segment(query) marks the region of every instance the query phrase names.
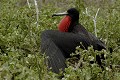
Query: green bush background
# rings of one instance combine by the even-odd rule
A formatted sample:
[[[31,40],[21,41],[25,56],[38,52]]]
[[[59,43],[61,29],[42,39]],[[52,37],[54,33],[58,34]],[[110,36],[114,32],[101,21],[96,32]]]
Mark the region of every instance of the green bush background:
[[[36,9],[34,3],[34,1],[30,0],[30,8],[28,7],[27,0],[0,0],[0,80],[58,80],[58,76],[60,76],[60,74],[56,74],[49,71],[48,72],[46,66],[44,63],[44,57],[40,52],[40,36],[42,31],[50,29],[53,30],[53,29],[57,29],[57,25],[62,17],[51,17],[52,14],[57,12],[61,12],[66,10],[72,7],[76,7],[80,12],[80,22],[86,29],[94,34],[94,25],[92,16],[95,16],[97,9],[100,8],[100,10],[98,13],[96,25],[97,25],[97,34],[100,39],[104,41],[107,46],[107,50],[109,47],[113,48],[112,59],[109,50],[96,51],[94,52],[91,46],[88,51],[82,50],[78,47],[77,46],[75,54],[81,54],[81,59],[77,61],[79,62],[74,63],[77,64],[73,67],[69,61],[67,61],[68,65],[68,69],[67,67],[64,74],[64,78],[61,79],[64,80],[120,80],[120,68],[116,68],[115,66],[120,64],[120,0],[93,0],[95,1],[87,0],[74,0],[76,1],[70,0],[43,0],[41,3],[39,0],[37,1],[38,5],[39,13],[38,19],[39,19],[38,23],[38,27],[36,26],[37,24],[36,19]],[[101,55],[99,54],[103,54],[107,55],[106,60],[103,60],[105,70],[103,72],[101,69],[97,64],[89,64],[89,62],[92,58],[95,62],[95,56],[96,54]],[[89,17],[86,13],[86,7],[88,9]],[[79,64],[82,63],[83,67],[79,68]],[[110,69],[109,65],[112,65],[113,69]]]

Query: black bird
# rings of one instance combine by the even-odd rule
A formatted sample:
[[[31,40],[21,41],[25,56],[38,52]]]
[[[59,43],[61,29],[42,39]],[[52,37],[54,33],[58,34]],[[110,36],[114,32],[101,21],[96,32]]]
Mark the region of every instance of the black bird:
[[[53,72],[58,73],[59,73],[60,68],[63,72],[66,67],[65,61],[67,57],[68,58],[69,58],[71,53],[74,52],[76,47],[79,46],[83,49],[85,49],[89,48],[87,47],[92,45],[94,49],[94,50],[98,50],[99,51],[103,49],[106,49],[106,47],[104,43],[91,33],[86,30],[79,22],[79,12],[78,10],[74,8],[71,8],[67,10],[67,12],[62,13],[54,14],[51,16],[56,16],[65,15],[63,19],[61,21],[58,26],[58,30],[46,30],[42,32],[41,37],[41,49],[42,53],[44,53],[48,56],[47,63],[48,61],[48,65],[49,69],[51,67]],[[82,44],[79,43],[82,42]]]

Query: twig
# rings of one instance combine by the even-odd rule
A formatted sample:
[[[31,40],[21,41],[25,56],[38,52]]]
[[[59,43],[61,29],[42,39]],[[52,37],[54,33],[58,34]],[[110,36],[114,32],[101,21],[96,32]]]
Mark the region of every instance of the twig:
[[[82,63],[83,62],[81,58],[78,63],[77,65],[76,63],[75,70],[79,70],[78,69]]]
[[[94,18],[93,19],[94,25],[94,29],[96,37],[97,37],[97,33],[96,22],[97,16],[100,9],[99,7]]]
[[[96,22],[98,21],[96,21],[98,13],[100,9],[99,7],[98,9],[95,16],[91,16],[88,12],[88,8],[86,8],[86,14],[92,18],[94,23],[94,29],[95,35],[97,38],[97,33]]]
[[[36,11],[36,25],[38,29],[38,24],[39,26],[38,22],[39,16],[38,17],[39,13],[37,2],[38,1],[34,0]]]
[[[31,7],[29,1],[30,0],[27,0],[28,7],[30,8]]]
[[[38,30],[38,24],[39,26],[38,22],[39,16],[39,12],[37,2],[38,1],[34,0],[36,12],[36,23],[35,23]],[[36,62],[38,69],[39,79],[41,80],[42,79],[41,76],[40,71],[41,73],[40,66],[38,60],[36,56],[36,54],[34,54],[35,58],[36,58]],[[33,36],[34,36],[34,35],[33,34]]]

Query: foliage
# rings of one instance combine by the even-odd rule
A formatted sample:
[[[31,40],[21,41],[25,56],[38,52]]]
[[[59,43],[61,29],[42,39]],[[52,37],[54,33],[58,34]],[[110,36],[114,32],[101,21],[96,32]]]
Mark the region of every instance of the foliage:
[[[82,49],[78,47],[77,46],[76,51],[75,53],[77,54],[72,54],[73,58],[76,55],[80,55],[80,60],[78,62],[74,62],[74,67],[72,62],[72,64],[69,63],[69,67],[66,69],[66,73],[64,74],[65,76],[63,80],[65,79],[66,80],[73,80],[71,79],[78,80],[95,80],[93,79],[102,80],[113,80],[117,79],[119,80],[120,78],[119,69],[115,68],[115,65],[119,63],[119,57],[114,56],[109,52],[105,51],[107,50],[98,51],[94,51],[93,48],[94,47],[89,47],[88,50],[82,50]],[[104,54],[105,59],[102,59],[102,65],[98,65],[96,59],[96,55],[102,56],[100,55],[103,54]],[[67,60],[69,61],[71,60],[72,61],[71,57],[70,59]],[[75,61],[75,59],[72,60]],[[117,53],[112,53],[115,54]],[[102,66],[104,67],[101,67]]]
[[[51,3],[43,4],[39,9],[39,27],[36,27],[36,12],[34,4],[30,3],[32,4],[30,8],[29,8],[27,4],[23,6],[18,5],[19,1],[15,0],[1,0],[0,3],[0,56],[0,80],[6,79],[8,80],[12,79],[13,80],[21,79],[19,80],[58,80],[58,77],[62,75],[53,73],[49,71],[47,71],[47,67],[44,63],[44,59],[45,57],[40,52],[40,33],[45,30],[50,29],[57,29],[57,25],[61,18],[62,17],[57,17],[52,18],[51,15],[56,12],[57,12],[63,8],[61,8]],[[76,0],[75,2],[68,4],[70,8],[71,7],[75,6],[79,9],[80,13],[80,21],[82,25],[84,25],[87,30],[94,33],[94,29],[93,20],[90,16],[94,16],[98,8],[100,8],[100,12],[98,13],[97,22],[96,21],[97,27],[97,31],[98,37],[100,37],[106,44],[108,49],[109,47],[113,48],[113,52],[111,56],[109,50],[95,51],[94,52],[91,46],[88,50],[83,50],[78,47],[77,47],[76,51],[73,55],[79,54],[80,56],[80,60],[72,64],[68,61],[68,68],[66,68],[65,73],[63,73],[64,77],[61,79],[66,80],[95,80],[93,79],[101,80],[99,79],[106,80],[119,80],[120,78],[120,69],[115,67],[115,66],[120,64],[120,23],[119,25],[120,19],[120,13],[119,15],[120,4],[119,6],[120,1],[118,0],[113,1],[115,2],[110,3],[106,0],[106,2],[103,0],[103,5],[98,5],[98,3],[95,5],[88,4],[85,2],[82,2],[86,0]],[[102,61],[104,67],[103,71],[95,61],[96,54],[97,55],[101,55],[99,54],[104,54],[106,55],[106,59]],[[86,13],[86,8],[88,8],[89,16]],[[90,64],[91,59],[95,62],[94,64]],[[69,7],[65,8],[63,10],[69,9],[67,8]],[[112,69],[111,70],[110,65],[112,65]],[[71,3],[74,0],[70,0]],[[56,1],[55,1],[53,2],[60,3]],[[82,64],[82,67],[79,65]],[[65,6],[61,4],[63,7]],[[74,66],[72,65],[75,64]]]

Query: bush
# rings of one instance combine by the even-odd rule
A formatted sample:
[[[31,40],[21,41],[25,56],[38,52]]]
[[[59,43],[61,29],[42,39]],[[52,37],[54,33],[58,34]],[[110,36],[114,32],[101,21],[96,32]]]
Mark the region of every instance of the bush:
[[[39,9],[38,23],[38,27],[36,27],[36,10],[34,4],[35,3],[31,3],[30,9],[26,3],[23,7],[23,5],[18,5],[19,0],[1,0],[0,3],[0,10],[1,8],[0,15],[0,67],[0,80],[5,79],[13,79],[18,80],[16,79],[33,80],[57,80],[60,75],[61,77],[61,74],[56,74],[47,70],[47,66],[44,63],[44,58],[45,58],[40,52],[40,35],[41,31],[48,29],[57,29],[57,27],[56,26],[61,18],[60,17],[56,18],[52,18],[51,15],[56,12],[63,9],[62,8],[62,7],[60,8],[51,3],[43,4]],[[76,6],[80,11],[80,20],[81,24],[85,26],[87,30],[94,33],[94,26],[93,19],[90,17],[95,15],[98,8],[100,6],[100,10],[97,17],[97,34],[106,44],[108,49],[109,47],[113,48],[112,59],[109,50],[95,51],[94,52],[91,46],[88,51],[84,50],[83,50],[78,47],[77,46],[76,53],[75,52],[74,55],[79,54],[80,56],[80,61],[79,59],[75,62],[73,62],[67,61],[68,67],[65,71],[64,75],[63,80],[91,80],[95,79],[100,80],[100,79],[107,80],[107,79],[114,80],[119,80],[120,78],[120,69],[115,67],[115,66],[120,64],[120,29],[119,25],[120,26],[119,22],[120,22],[119,8],[120,8],[119,4],[119,0],[114,1],[111,5],[107,0],[102,6],[94,5],[89,5],[81,0],[76,0],[75,2],[68,4],[66,4],[70,7]],[[106,55],[107,56],[105,60],[103,60],[102,64],[104,68],[104,70],[101,69],[99,65],[95,62],[95,59],[96,55],[100,55],[101,53]],[[86,7],[88,7],[88,11],[91,16],[86,15]],[[89,63],[91,59],[96,63],[93,64]],[[54,1],[54,3],[59,3],[59,1]],[[111,70],[110,65],[112,65],[112,69]],[[65,6],[61,4],[63,8]],[[71,60],[75,58],[72,58],[68,60]],[[64,9],[64,10],[68,8],[69,7],[65,8]],[[77,64],[74,66],[72,65]],[[69,1],[72,2],[72,0]],[[81,66],[82,63],[82,68]]]

